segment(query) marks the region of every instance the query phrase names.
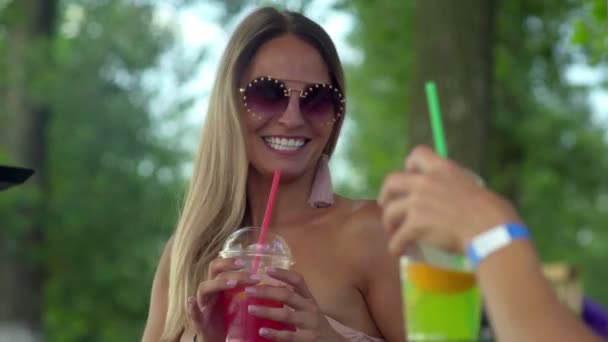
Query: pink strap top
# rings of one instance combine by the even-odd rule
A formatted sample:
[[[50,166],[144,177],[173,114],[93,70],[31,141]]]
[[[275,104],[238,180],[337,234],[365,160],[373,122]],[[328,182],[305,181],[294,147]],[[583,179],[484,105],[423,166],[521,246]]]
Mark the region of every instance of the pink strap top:
[[[329,322],[334,329],[340,334],[352,342],[384,342],[385,340],[380,338],[376,338],[365,334],[365,333],[358,331],[350,327],[344,325],[328,316],[326,316]]]

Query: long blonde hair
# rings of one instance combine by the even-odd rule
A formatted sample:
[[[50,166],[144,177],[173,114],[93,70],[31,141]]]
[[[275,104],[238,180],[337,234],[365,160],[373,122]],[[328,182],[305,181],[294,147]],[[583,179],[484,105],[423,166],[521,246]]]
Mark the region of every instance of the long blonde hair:
[[[191,181],[173,239],[169,276],[168,307],[161,341],[174,341],[189,323],[187,303],[187,298],[195,294],[198,284],[206,279],[209,263],[216,258],[223,243],[230,234],[244,223],[246,211],[246,188],[248,165],[238,103],[239,95],[237,90],[240,79],[259,47],[269,40],[287,33],[293,34],[315,47],[327,63],[332,81],[344,94],[344,79],[342,67],[335,47],[329,36],[320,26],[301,14],[265,7],[255,11],[245,18],[237,28],[229,41],[221,61],[211,96],[207,114],[199,145]],[[329,154],[333,153],[344,116],[336,122],[325,152]]]

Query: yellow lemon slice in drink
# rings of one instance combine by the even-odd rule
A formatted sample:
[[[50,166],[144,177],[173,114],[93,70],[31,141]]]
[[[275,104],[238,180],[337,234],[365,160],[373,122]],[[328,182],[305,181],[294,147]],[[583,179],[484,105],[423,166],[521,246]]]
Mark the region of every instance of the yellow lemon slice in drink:
[[[418,288],[425,291],[447,294],[451,294],[461,292],[468,290],[474,286],[476,282],[475,277],[473,273],[446,269],[437,267],[424,263],[412,263],[405,266],[405,270],[408,281],[410,281]]]

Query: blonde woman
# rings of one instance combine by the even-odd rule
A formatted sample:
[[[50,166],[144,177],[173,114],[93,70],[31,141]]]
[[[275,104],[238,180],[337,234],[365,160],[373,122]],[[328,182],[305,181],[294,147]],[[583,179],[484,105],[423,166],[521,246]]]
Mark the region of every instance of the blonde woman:
[[[295,265],[291,271],[277,270],[270,275],[291,285],[292,289],[268,287],[255,296],[285,302],[287,309],[264,308],[251,314],[295,325],[295,331],[261,330],[262,337],[277,341],[400,341],[404,339],[400,302],[398,263],[386,250],[387,241],[380,227],[380,212],[375,202],[350,200],[332,193],[327,161],[334,149],[345,114],[344,79],[342,67],[331,39],[320,26],[300,14],[264,7],[252,13],[237,27],[223,55],[212,94],[189,189],[177,228],[160,261],[154,281],[148,320],[143,341],[223,341],[222,319],[214,304],[219,292],[238,285],[253,285],[258,281],[241,272],[230,272],[241,268],[237,259],[218,259],[218,253],[225,239],[237,228],[248,225],[260,226],[274,170],[281,169],[282,175],[271,228],[288,242],[295,259]]]

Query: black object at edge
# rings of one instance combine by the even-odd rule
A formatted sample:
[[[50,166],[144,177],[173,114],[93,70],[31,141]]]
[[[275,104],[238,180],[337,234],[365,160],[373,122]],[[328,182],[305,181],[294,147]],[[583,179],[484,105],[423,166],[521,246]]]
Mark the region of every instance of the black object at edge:
[[[34,174],[34,170],[26,168],[17,167],[5,166],[0,165],[0,190],[4,190],[15,185],[21,184]]]

